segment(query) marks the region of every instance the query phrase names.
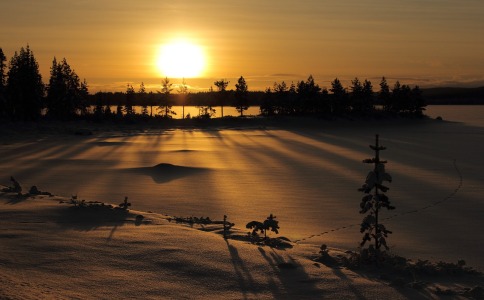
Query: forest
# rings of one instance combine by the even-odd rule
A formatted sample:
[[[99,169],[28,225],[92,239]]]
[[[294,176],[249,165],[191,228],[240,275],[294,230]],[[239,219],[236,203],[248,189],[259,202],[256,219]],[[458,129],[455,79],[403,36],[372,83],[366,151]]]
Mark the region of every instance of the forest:
[[[350,87],[344,87],[338,77],[333,80],[329,89],[321,88],[310,74],[307,79],[294,83],[276,82],[264,91],[250,91],[247,83],[243,75],[238,79],[234,89],[228,89],[229,81],[222,79],[214,82],[216,89],[205,92],[190,93],[185,80],[176,89],[168,77],[161,80],[160,90],[155,93],[146,91],[142,82],[137,90],[129,83],[125,92],[101,92],[90,94],[86,80],[82,81],[64,57],[60,62],[54,57],[50,71],[49,83],[43,83],[33,51],[27,46],[14,54],[7,67],[7,59],[0,47],[0,119],[9,120],[31,120],[46,119],[65,120],[78,119],[117,120],[124,119],[131,120],[157,118],[169,119],[175,116],[171,106],[198,106],[200,115],[189,117],[207,119],[214,116],[215,107],[231,106],[236,108],[242,118],[250,106],[260,106],[260,116],[312,116],[328,118],[341,117],[369,117],[381,114],[417,117],[422,116],[426,103],[421,89],[417,86],[411,87],[398,81],[390,88],[385,77],[381,78],[376,92],[372,83],[368,80],[361,81],[357,78],[352,79]],[[133,106],[142,106],[141,114],[134,111]]]

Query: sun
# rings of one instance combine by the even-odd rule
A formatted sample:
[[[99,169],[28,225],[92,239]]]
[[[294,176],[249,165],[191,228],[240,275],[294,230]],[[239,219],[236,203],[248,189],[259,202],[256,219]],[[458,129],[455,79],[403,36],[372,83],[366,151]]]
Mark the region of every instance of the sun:
[[[174,78],[188,78],[199,77],[204,71],[206,60],[202,48],[196,44],[183,40],[177,40],[166,44],[161,47],[157,59],[156,65],[160,73],[164,76]]]

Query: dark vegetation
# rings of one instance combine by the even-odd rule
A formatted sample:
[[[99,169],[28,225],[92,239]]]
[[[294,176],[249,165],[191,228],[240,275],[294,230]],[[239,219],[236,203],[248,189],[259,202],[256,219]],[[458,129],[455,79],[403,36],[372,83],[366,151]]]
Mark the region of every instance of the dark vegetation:
[[[306,81],[300,81],[289,85],[284,82],[276,83],[264,92],[250,91],[246,81],[242,75],[235,85],[235,90],[227,90],[229,81],[223,79],[213,82],[218,91],[189,93],[187,84],[184,80],[175,94],[173,84],[167,77],[161,81],[161,89],[157,93],[147,92],[142,82],[137,92],[129,83],[125,92],[101,92],[89,95],[87,82],[81,80],[65,59],[59,62],[54,58],[52,64],[48,84],[43,83],[37,62],[28,45],[13,55],[7,67],[7,60],[0,47],[0,120],[37,120],[42,119],[65,120],[82,119],[98,121],[125,121],[129,123],[154,119],[171,119],[175,114],[171,106],[196,106],[200,109],[198,116],[183,115],[182,119],[189,118],[210,119],[215,113],[214,107],[220,107],[223,117],[223,106],[234,106],[242,117],[249,106],[259,106],[261,116],[311,116],[327,118],[350,117],[368,117],[384,115],[422,116],[426,106],[421,89],[417,86],[412,88],[397,81],[391,89],[383,76],[380,82],[378,91],[374,91],[372,83],[368,80],[361,81],[356,77],[348,88],[343,87],[338,78],[334,79],[329,90],[318,85],[310,75]],[[142,106],[141,113],[135,112],[133,106]],[[114,112],[110,107],[116,107]]]
[[[482,279],[483,274],[471,267],[467,266],[465,260],[460,260],[456,263],[442,262],[431,262],[427,260],[421,260],[413,261],[404,257],[393,254],[389,252],[382,252],[378,266],[374,265],[373,260],[368,254],[370,252],[361,252],[347,251],[343,254],[331,254],[327,246],[323,244],[318,256],[314,258],[315,262],[323,264],[328,267],[337,269],[342,267],[350,269],[358,273],[362,273],[366,277],[386,282],[390,285],[400,288],[410,288],[423,291],[425,289],[432,294],[443,296],[457,297],[458,296],[474,299],[483,299],[484,295],[484,290],[480,283]],[[478,283],[473,287],[460,287],[444,289],[437,286],[433,288],[429,287],[434,282],[444,281],[450,277],[454,282],[460,279]]]

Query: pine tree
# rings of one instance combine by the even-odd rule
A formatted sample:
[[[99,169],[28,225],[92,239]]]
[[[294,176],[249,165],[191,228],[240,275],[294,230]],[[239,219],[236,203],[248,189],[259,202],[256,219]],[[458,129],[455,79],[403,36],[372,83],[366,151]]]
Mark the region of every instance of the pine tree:
[[[382,77],[380,84],[380,90],[378,94],[378,98],[379,102],[383,105],[383,110],[387,112],[392,111],[391,95],[389,86],[387,82],[385,77]]]
[[[182,81],[181,85],[179,86],[178,93],[181,95],[182,99],[181,98],[182,104],[182,119],[185,119],[185,112],[184,114],[185,103],[187,99],[188,93],[188,86],[186,83],[185,78],[183,78]]]
[[[243,116],[243,112],[248,109],[249,106],[248,101],[248,85],[242,75],[238,80],[237,84],[235,85],[236,89],[235,91],[236,105],[236,109],[240,114],[241,118]]]
[[[14,119],[32,120],[41,117],[42,102],[44,95],[44,85],[39,70],[39,66],[28,44],[26,48],[21,48],[19,53],[16,52],[10,61],[6,88],[7,108],[8,114]]]
[[[137,94],[139,102],[142,106],[141,114],[143,117],[147,117],[148,115],[147,100],[147,95],[144,83],[142,81],[141,83]]]
[[[218,91],[218,101],[221,107],[221,116],[223,119],[223,111],[224,103],[226,96],[226,89],[228,85],[230,82],[224,79],[222,79],[218,81],[213,82],[215,83],[213,84],[217,87]],[[211,91],[213,91],[212,87],[211,86]]]
[[[125,105],[124,110],[125,113],[127,118],[131,118],[134,115],[133,104],[135,100],[135,96],[136,94],[134,89],[132,85],[131,84],[127,84],[126,97],[126,101]]]
[[[161,81],[162,88],[160,92],[159,90],[158,92],[161,96],[159,105],[158,109],[164,118],[172,118],[172,116],[176,114],[171,108],[172,108],[171,103],[171,93],[173,89],[172,86],[173,85],[167,77]]]
[[[69,119],[76,116],[78,112],[85,113],[87,105],[86,101],[88,93],[86,80],[81,83],[79,78],[75,71],[70,66],[65,58],[59,64],[57,61],[55,57],[54,57],[51,68],[49,83],[47,90],[46,105],[48,110],[47,115],[54,118],[61,119]]]
[[[342,114],[348,111],[349,107],[348,102],[348,96],[346,92],[339,79],[335,78],[331,83],[331,87],[330,91],[332,92],[332,112],[335,114]]]
[[[358,190],[365,194],[362,199],[360,205],[360,214],[367,214],[364,218],[359,231],[364,234],[360,246],[363,247],[366,242],[374,241],[374,245],[369,246],[369,251],[374,257],[377,263],[381,246],[388,250],[386,239],[388,235],[392,233],[379,221],[379,216],[380,208],[385,208],[389,210],[396,209],[390,203],[389,198],[384,194],[390,189],[382,184],[385,181],[391,182],[392,178],[385,170],[386,161],[380,160],[380,151],[387,149],[379,145],[379,135],[376,135],[376,141],[374,146],[370,144],[370,148],[375,151],[375,157],[370,159],[366,159],[362,162],[374,165],[374,169],[368,173],[364,185]]]
[[[3,52],[2,48],[0,48],[0,118],[6,116],[7,114],[7,104],[5,92],[7,80],[6,73],[6,57]]]

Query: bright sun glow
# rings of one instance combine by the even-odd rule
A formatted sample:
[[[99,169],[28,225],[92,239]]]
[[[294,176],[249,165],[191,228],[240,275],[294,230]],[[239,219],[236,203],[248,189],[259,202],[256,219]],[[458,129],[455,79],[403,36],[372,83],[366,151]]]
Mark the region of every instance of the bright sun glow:
[[[201,47],[190,42],[178,40],[165,45],[161,47],[157,61],[157,67],[163,76],[175,78],[191,78],[200,76],[203,73],[205,65],[205,58]]]

